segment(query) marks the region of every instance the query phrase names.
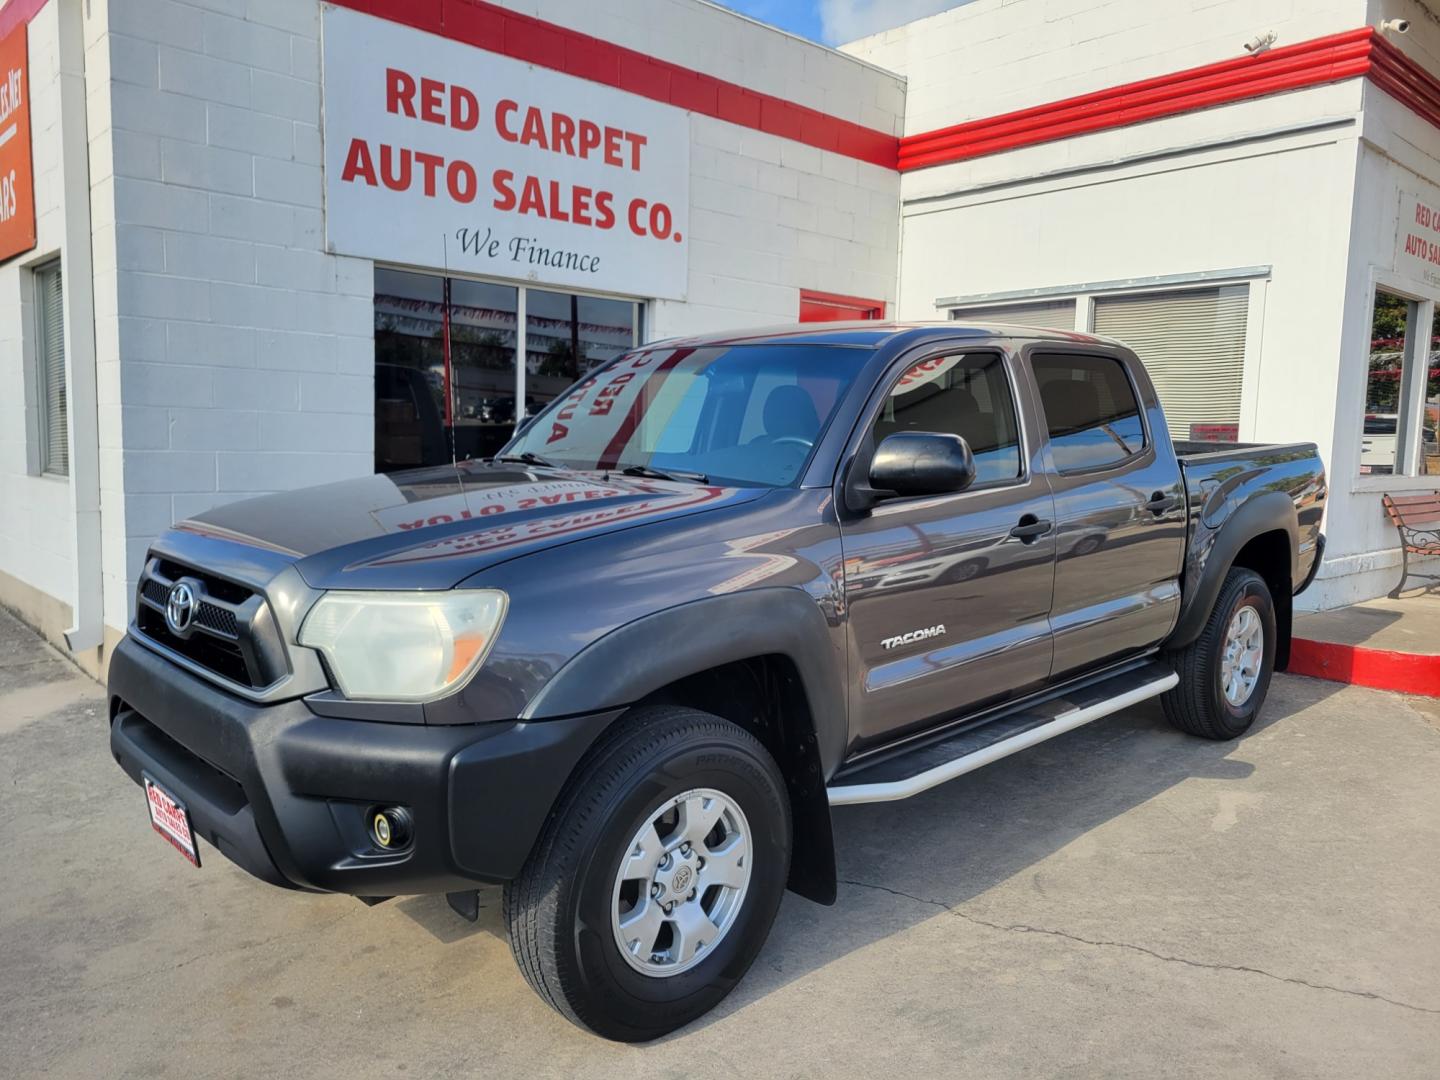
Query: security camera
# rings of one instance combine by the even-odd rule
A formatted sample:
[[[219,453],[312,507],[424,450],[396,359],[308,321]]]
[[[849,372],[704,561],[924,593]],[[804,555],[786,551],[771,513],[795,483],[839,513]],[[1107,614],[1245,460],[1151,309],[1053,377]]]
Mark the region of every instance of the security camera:
[[[1258,35],[1243,43],[1242,47],[1250,55],[1257,55],[1272,46],[1278,39],[1277,31],[1272,30],[1262,34]]]
[[[1388,19],[1381,22],[1379,29],[1383,32],[1391,32],[1402,35],[1407,34],[1410,28],[1410,21],[1406,19]]]

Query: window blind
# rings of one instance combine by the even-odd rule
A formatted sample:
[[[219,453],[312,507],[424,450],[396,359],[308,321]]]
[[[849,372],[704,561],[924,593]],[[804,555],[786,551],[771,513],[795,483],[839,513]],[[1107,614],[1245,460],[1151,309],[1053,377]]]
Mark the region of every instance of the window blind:
[[[37,392],[40,408],[40,442],[42,472],[68,476],[68,424],[63,326],[63,299],[61,269],[58,263],[36,270],[37,316],[37,355],[38,369]]]
[[[1248,284],[1169,292],[1098,297],[1094,301],[1094,333],[1115,338],[1132,348],[1144,363],[1156,387],[1173,438],[1189,439],[1192,424],[1238,423],[1240,416],[1249,292]]]
[[[981,323],[994,323],[1050,329],[1075,330],[1075,301],[1071,299],[1061,300],[952,309],[950,315],[952,320]]]

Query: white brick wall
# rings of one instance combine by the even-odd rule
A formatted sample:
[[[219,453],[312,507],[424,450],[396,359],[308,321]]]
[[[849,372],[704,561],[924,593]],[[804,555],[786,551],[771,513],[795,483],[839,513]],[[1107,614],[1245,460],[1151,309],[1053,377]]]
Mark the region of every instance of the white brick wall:
[[[28,32],[31,135],[38,246],[0,266],[0,419],[0,570],[67,604],[73,603],[73,518],[69,486],[63,478],[33,475],[38,467],[34,376],[33,265],[65,254],[61,162],[59,21],[55,4],[49,4],[31,22]]]
[[[690,275],[686,302],[662,301],[651,305],[646,331],[656,337],[795,321],[802,288],[894,303],[899,237],[899,179],[893,171],[701,115],[691,115]],[[887,133],[900,134],[905,107],[905,80],[869,64],[749,20],[702,0],[500,0],[506,6],[699,71]]]
[[[691,117],[690,279],[686,303],[662,302],[652,305],[651,334],[656,337],[795,321],[801,288],[894,302],[896,261],[899,242],[898,176],[891,171],[703,116]]]
[[[127,0],[110,5],[108,51],[112,77],[116,277],[115,320],[121,366],[126,577],[132,584],[147,544],[168,523],[232,498],[370,473],[372,466],[372,379],[367,361],[373,354],[369,266],[322,252],[318,3],[277,0]]]
[[[727,8],[695,0],[497,0],[505,6],[743,86],[881,130],[899,134],[905,106],[904,83],[888,71],[742,17]]]

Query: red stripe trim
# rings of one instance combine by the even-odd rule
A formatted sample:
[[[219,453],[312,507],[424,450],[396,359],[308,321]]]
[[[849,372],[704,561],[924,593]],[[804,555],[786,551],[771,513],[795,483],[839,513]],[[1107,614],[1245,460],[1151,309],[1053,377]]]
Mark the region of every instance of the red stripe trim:
[[[1369,78],[1377,86],[1433,125],[1440,126],[1440,81],[1391,42],[1376,35]]]
[[[548,22],[480,0],[330,0],[339,6],[370,14],[543,67],[620,89],[646,98],[883,167],[896,169],[898,141],[893,135],[732,83]]]
[[[5,37],[20,24],[28,24],[49,0],[11,0],[0,9],[0,39]]]
[[[902,138],[899,161],[902,171],[951,162],[1281,92],[1366,75],[1371,71],[1376,31],[1366,27],[1246,57],[1237,58],[1110,88],[1056,102]]]
[[[1296,638],[1292,642],[1288,672],[1360,686],[1440,698],[1440,656],[1411,654]]]

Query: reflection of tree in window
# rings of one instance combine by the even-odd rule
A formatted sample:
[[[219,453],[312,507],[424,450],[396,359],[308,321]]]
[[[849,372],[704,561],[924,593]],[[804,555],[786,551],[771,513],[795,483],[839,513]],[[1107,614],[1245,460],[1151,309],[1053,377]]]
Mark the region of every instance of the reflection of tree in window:
[[[1377,290],[1372,325],[1366,407],[1369,412],[1398,412],[1405,356],[1405,348],[1412,302],[1404,298]]]

